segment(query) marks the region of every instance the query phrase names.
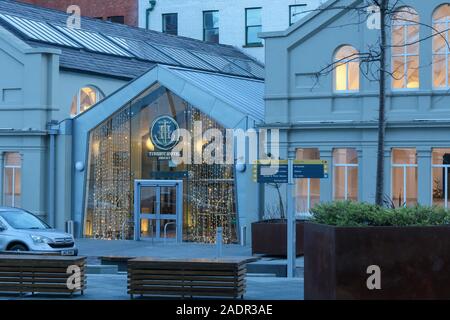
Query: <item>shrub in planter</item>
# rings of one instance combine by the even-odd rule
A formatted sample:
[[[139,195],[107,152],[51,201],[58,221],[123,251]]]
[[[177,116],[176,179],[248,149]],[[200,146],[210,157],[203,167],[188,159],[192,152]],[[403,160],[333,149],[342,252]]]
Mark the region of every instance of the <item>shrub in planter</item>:
[[[312,211],[313,218],[311,223],[305,223],[305,243],[304,247],[305,263],[305,299],[450,299],[450,212],[441,208],[431,207],[420,207],[391,209],[363,203],[335,202],[335,203],[317,205]],[[379,272],[374,270],[379,267]]]

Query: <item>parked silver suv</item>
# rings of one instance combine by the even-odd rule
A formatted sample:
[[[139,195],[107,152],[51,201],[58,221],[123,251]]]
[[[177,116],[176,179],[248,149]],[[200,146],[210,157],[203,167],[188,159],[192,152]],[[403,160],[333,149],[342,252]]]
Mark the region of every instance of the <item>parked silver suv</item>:
[[[57,253],[63,255],[76,256],[78,253],[73,236],[53,229],[43,221],[34,215],[22,209],[2,207],[0,207],[0,251],[28,251],[44,253]]]

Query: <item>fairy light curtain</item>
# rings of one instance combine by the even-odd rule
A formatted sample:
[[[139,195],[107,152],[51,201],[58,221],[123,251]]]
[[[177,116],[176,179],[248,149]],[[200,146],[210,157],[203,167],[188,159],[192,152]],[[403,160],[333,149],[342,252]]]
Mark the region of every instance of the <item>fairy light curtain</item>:
[[[222,164],[210,165],[204,164],[182,165],[175,167],[169,165],[169,160],[157,160],[148,158],[145,141],[148,136],[149,125],[160,114],[171,114],[176,111],[178,123],[193,134],[194,121],[202,121],[203,131],[213,128],[222,131],[225,137],[225,128],[186,102],[167,91],[163,95],[160,86],[153,90],[149,90],[139,102],[146,101],[145,105],[136,112],[135,103],[124,108],[91,132],[90,139],[85,219],[85,236],[100,239],[131,239],[133,234],[133,225],[129,222],[133,220],[133,180],[138,179],[151,179],[153,170],[166,171],[188,171],[184,181],[183,241],[211,243],[215,241],[217,227],[223,227],[223,236],[226,243],[237,242],[236,229],[235,183],[233,165]],[[139,142],[140,147],[134,145]],[[224,138],[224,149],[226,143]],[[192,148],[194,153],[196,148]]]

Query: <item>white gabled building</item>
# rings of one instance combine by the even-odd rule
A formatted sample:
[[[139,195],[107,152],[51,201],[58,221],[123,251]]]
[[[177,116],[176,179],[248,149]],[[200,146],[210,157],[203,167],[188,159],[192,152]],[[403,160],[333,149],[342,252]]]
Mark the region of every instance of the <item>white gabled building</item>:
[[[218,41],[223,44],[233,45],[258,59],[259,61],[264,62],[264,41],[256,36],[260,32],[284,30],[304,16],[303,12],[315,9],[325,1],[321,0],[187,0],[155,1],[139,0],[139,27],[207,41]]]

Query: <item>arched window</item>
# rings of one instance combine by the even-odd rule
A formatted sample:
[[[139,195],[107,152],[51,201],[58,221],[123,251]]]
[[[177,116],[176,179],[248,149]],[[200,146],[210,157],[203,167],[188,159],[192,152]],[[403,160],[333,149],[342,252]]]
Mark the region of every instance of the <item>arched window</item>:
[[[441,88],[446,89],[450,87],[449,83],[450,73],[450,65],[449,61],[450,53],[449,45],[450,37],[450,4],[444,4],[437,8],[433,16],[433,28],[434,32],[433,39],[433,84],[434,88]]]
[[[392,87],[395,89],[415,89],[419,88],[419,17],[418,13],[413,8],[407,7],[403,7],[398,9],[393,18],[392,27],[392,76],[393,74]]]
[[[339,48],[335,55],[335,70],[334,81],[335,91],[358,91],[360,82],[359,65],[359,55],[357,50],[351,46],[346,45]]]
[[[71,110],[70,115],[73,117],[87,110],[92,106],[104,98],[104,94],[97,88],[93,86],[87,86],[80,89],[77,94],[73,97],[71,106]]]

